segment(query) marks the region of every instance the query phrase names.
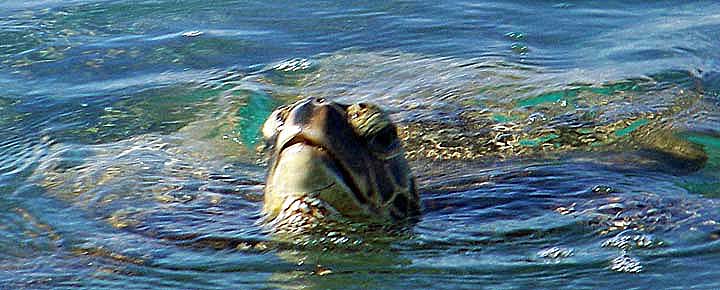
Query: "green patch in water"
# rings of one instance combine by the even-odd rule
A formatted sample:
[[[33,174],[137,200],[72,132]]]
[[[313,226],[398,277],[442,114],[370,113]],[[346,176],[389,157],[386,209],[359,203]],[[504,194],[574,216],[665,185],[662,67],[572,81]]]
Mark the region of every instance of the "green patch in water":
[[[578,90],[574,89],[570,90],[556,91],[544,94],[531,98],[526,99],[519,102],[516,107],[529,107],[538,105],[546,103],[555,103],[563,100],[570,101],[574,100],[578,94]]]
[[[622,129],[615,131],[615,136],[618,137],[622,137],[627,135],[631,133],[649,122],[648,120],[643,118],[635,121],[630,124],[626,127]]]
[[[691,141],[691,142],[705,146],[707,148],[717,150],[715,151],[720,150],[720,138],[706,135],[690,135],[686,136],[687,140]]]
[[[246,103],[237,110],[236,115],[238,117],[238,121],[234,129],[240,139],[239,140],[249,148],[254,148],[259,140],[261,139],[261,129],[264,122],[272,112],[280,103],[262,91],[245,91],[243,93],[246,99]]]
[[[720,137],[700,134],[681,134],[681,136],[689,141],[703,146],[703,148],[708,157],[705,167],[699,172],[696,174],[702,177],[699,181],[695,181],[691,179],[678,185],[686,189],[691,192],[700,194],[705,197],[712,198],[720,198]]]
[[[717,172],[717,169],[720,169],[720,137],[711,136],[707,135],[685,135],[684,137],[689,141],[698,144],[703,145],[704,149],[708,156],[708,160],[706,166],[707,169]]]
[[[519,119],[517,116],[497,114],[498,113],[494,114],[493,113],[492,119],[496,122],[502,123],[507,122],[514,121]]]
[[[544,136],[543,136],[532,139],[526,139],[520,140],[519,144],[522,146],[531,147],[535,147],[546,142],[559,137],[559,135],[555,134],[549,134]]]
[[[590,128],[581,128],[577,130],[578,133],[583,134],[590,134],[594,132],[594,130]]]
[[[612,95],[618,92],[625,91],[639,91],[644,88],[638,83],[634,81],[624,81],[620,82],[607,84],[598,87],[587,85],[578,86],[570,89],[550,92],[534,97],[523,100],[517,103],[516,107],[530,107],[548,103],[554,103],[562,101],[572,102],[576,100],[581,92],[590,92],[594,94],[606,96]]]
[[[688,190],[689,192],[696,193],[708,198],[720,198],[720,182],[686,182],[678,184],[678,185]]]

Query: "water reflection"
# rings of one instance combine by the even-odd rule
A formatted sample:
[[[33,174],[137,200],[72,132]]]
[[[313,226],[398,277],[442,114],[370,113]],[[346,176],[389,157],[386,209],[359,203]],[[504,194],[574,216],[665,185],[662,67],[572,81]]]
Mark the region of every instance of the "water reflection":
[[[275,3],[220,1],[209,7],[200,1],[123,3],[37,1],[25,3],[13,1],[0,4],[0,49],[0,213],[0,284],[16,288],[108,287],[221,288],[476,288],[479,284],[500,288],[608,288],[695,286],[717,289],[718,241],[719,97],[715,43],[717,4],[686,4],[669,9],[666,4],[554,3],[363,3],[351,9],[325,3]],[[409,233],[394,235],[361,233],[362,243],[324,243],[351,240],[348,234],[312,237],[303,242],[278,241],[259,224],[265,165],[256,131],[273,107],[294,101],[299,95],[322,97],[343,102],[370,101],[388,109],[401,125],[423,196],[424,217]]]

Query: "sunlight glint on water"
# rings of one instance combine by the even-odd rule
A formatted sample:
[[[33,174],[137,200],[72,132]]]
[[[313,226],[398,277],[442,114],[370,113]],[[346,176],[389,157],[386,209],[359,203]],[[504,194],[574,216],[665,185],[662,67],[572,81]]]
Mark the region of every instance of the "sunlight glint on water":
[[[0,255],[0,288],[18,289],[69,288],[288,288],[465,289],[490,288],[720,288],[719,139],[720,114],[718,50],[720,5],[710,0],[691,3],[556,3],[543,1],[523,4],[499,1],[426,3],[402,2],[341,3],[305,1],[213,1],[6,1],[0,4]],[[367,101],[386,108],[403,129],[423,200],[423,218],[408,235],[397,237],[374,233],[346,240],[359,241],[309,247],[274,240],[259,224],[266,160],[259,150],[259,126],[275,107],[295,101],[300,94],[345,102]]]

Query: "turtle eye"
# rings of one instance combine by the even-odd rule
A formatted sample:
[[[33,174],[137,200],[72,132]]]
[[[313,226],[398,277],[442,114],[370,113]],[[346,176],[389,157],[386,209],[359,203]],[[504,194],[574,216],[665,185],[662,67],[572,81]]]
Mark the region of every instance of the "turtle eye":
[[[284,121],[286,117],[280,112],[276,112],[275,116],[275,120],[278,122],[284,122]]]
[[[391,153],[394,151],[396,151],[399,146],[399,142],[396,130],[394,126],[388,125],[374,134],[368,138],[370,147],[375,151],[381,153]]]

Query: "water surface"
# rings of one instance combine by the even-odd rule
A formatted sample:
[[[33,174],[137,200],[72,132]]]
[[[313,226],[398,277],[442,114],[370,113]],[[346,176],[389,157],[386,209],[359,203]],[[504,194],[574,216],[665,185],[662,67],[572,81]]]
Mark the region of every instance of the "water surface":
[[[315,1],[74,1],[4,1],[0,6],[0,286],[19,289],[68,288],[286,288],[427,288],[450,289],[505,288],[699,288],[720,288],[720,131],[720,49],[720,4],[712,1],[642,3],[634,1],[572,2],[534,1],[452,1],[436,4],[405,1],[358,3]],[[437,150],[409,144],[423,202],[423,217],[406,237],[361,237],[361,242],[323,247],[301,247],[273,241],[258,223],[266,163],[258,152],[260,124],[275,107],[295,101],[300,95],[323,97],[342,102],[368,101],[382,105],[402,126],[441,126],[467,135],[508,133],[471,158],[437,159]],[[701,147],[709,158],[702,164],[688,164],[643,148],[645,141],[669,132],[682,143],[670,151]],[[432,129],[418,139],[433,145]],[[317,264],[333,273],[321,276]],[[447,153],[464,151],[440,146]]]

